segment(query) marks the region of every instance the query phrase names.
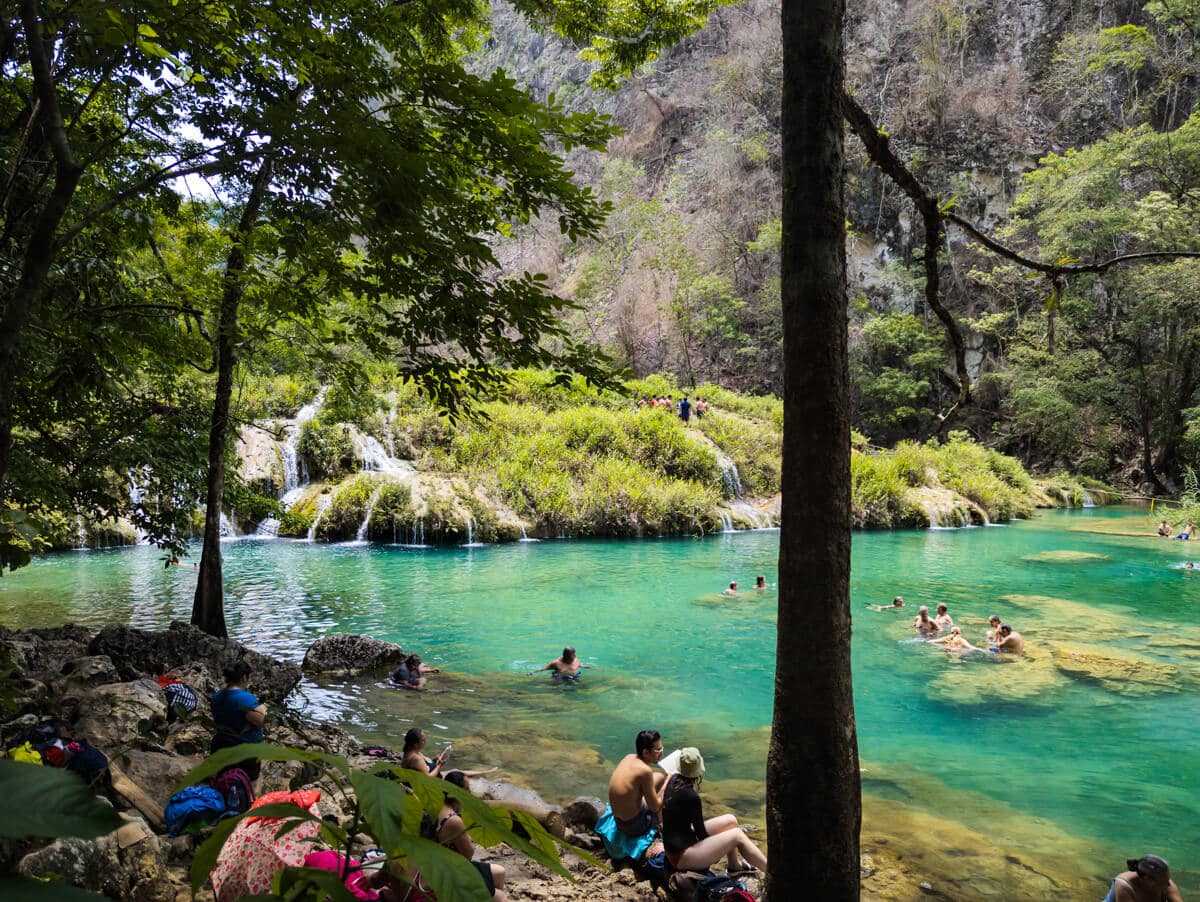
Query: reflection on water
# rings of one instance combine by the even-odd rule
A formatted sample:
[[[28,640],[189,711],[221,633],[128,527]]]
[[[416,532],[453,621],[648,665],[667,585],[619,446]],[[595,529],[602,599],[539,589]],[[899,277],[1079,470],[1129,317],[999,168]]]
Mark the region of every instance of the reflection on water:
[[[1200,853],[1200,815],[1193,801],[1200,771],[1194,751],[1200,738],[1200,631],[1195,624],[1196,574],[1180,570],[1187,544],[1143,537],[1144,514],[1100,510],[1050,514],[1005,528],[855,535],[853,584],[855,693],[868,799],[865,837],[904,833],[931,872],[949,874],[956,899],[1000,895],[1013,870],[1042,868],[1072,897],[1089,898],[1126,857],[1153,850],[1173,861],[1185,892],[1200,890],[1200,874],[1187,869]],[[242,641],[298,662],[310,641],[328,632],[357,632],[395,641],[447,671],[423,693],[400,692],[375,679],[303,684],[295,704],[369,741],[398,745],[409,725],[424,725],[435,748],[453,739],[455,760],[468,767],[497,765],[555,798],[602,793],[609,769],[644,726],[661,729],[668,745],[699,744],[708,764],[707,796],[761,824],[766,740],[770,716],[776,594],[748,589],[760,573],[774,586],[778,532],[757,532],[704,539],[532,543],[470,549],[326,546],[284,541],[225,543],[229,629]],[[161,554],[147,548],[57,555],[0,580],[0,623],[24,626],[118,621],[157,628],[189,616],[196,572],[189,566],[164,570]],[[969,640],[983,646],[987,614],[996,613],[1026,635],[1029,659],[1004,666],[906,642],[916,606],[945,601]],[[523,675],[554,657],[571,643],[591,669],[575,687]],[[907,599],[903,612],[870,612],[864,603],[886,603],[898,593]],[[719,595],[733,578],[744,588],[734,599]]]

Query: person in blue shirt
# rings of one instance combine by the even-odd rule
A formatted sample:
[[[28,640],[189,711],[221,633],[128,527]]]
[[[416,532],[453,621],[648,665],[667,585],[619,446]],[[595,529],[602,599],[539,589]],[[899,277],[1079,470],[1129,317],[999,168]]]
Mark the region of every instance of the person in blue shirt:
[[[248,689],[250,666],[240,658],[224,669],[226,687],[213,694],[211,704],[215,726],[215,731],[211,745],[212,752],[242,744],[263,742],[264,736],[264,727],[267,709]],[[233,766],[243,769],[252,781],[256,781],[260,772],[260,762],[256,759],[248,759]]]

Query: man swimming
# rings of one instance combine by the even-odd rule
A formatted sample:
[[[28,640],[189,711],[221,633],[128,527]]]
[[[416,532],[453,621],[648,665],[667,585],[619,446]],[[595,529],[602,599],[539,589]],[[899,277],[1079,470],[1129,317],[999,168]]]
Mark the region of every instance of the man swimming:
[[[738,593],[738,583],[735,581],[731,581],[728,588],[722,592],[723,595],[728,596],[736,596]]]
[[[926,638],[940,631],[940,627],[938,623],[929,617],[929,610],[927,606],[923,605],[918,608],[918,614],[912,622],[912,626],[921,637]]]
[[[635,753],[628,754],[619,762],[610,779],[609,788],[609,802],[618,830],[628,836],[639,837],[657,827],[663,802],[663,793],[668,775],[664,772],[656,772],[651,768],[662,759],[664,749],[660,733],[654,730],[643,730],[637,734],[635,741]]]
[[[896,596],[890,605],[879,605],[865,604],[866,607],[877,612],[890,611],[894,611],[900,609],[904,603],[902,596]]]
[[[940,629],[944,631],[954,626],[953,620],[948,613],[948,609],[946,603],[939,603],[936,607],[936,617],[934,618]]]

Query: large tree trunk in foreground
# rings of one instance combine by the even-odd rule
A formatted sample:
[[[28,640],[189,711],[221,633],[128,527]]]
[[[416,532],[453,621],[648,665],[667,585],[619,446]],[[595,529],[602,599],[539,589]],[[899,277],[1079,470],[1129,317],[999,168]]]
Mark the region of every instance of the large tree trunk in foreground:
[[[858,900],[860,889],[859,841],[861,805],[851,674],[849,595],[850,552],[849,409],[844,243],[842,97],[842,0],[783,0],[783,205],[782,290],[785,362],[782,509],[779,572],[779,606],[774,716],[767,772],[768,898],[782,900],[795,896],[796,875],[803,875],[806,896],[828,900]]]
[[[197,585],[194,599],[191,623],[214,636],[225,637],[227,632],[224,610],[222,561],[220,547],[220,521],[225,470],[225,456],[229,431],[229,415],[239,333],[238,316],[244,289],[243,275],[246,261],[246,243],[254,227],[271,179],[272,157],[267,155],[257,174],[237,228],[227,260],[217,334],[217,366],[218,376],[210,428],[205,525]]]

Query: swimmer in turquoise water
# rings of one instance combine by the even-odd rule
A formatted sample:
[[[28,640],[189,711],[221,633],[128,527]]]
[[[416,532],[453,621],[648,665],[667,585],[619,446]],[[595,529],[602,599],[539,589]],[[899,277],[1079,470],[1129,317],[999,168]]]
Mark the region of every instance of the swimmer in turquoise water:
[[[582,669],[593,669],[593,665],[585,665],[579,660],[574,647],[569,646],[564,648],[561,656],[550,662],[544,667],[529,673],[531,676],[548,670],[552,672],[552,678],[556,680],[566,680],[579,681]]]
[[[984,651],[975,646],[962,636],[960,627],[952,626],[948,635],[938,638],[929,640],[930,644],[941,645],[948,653],[957,654],[973,651]]]
[[[904,601],[901,596],[896,596],[890,605],[874,605],[867,603],[866,607],[877,612],[892,611],[898,610],[903,607]]]

